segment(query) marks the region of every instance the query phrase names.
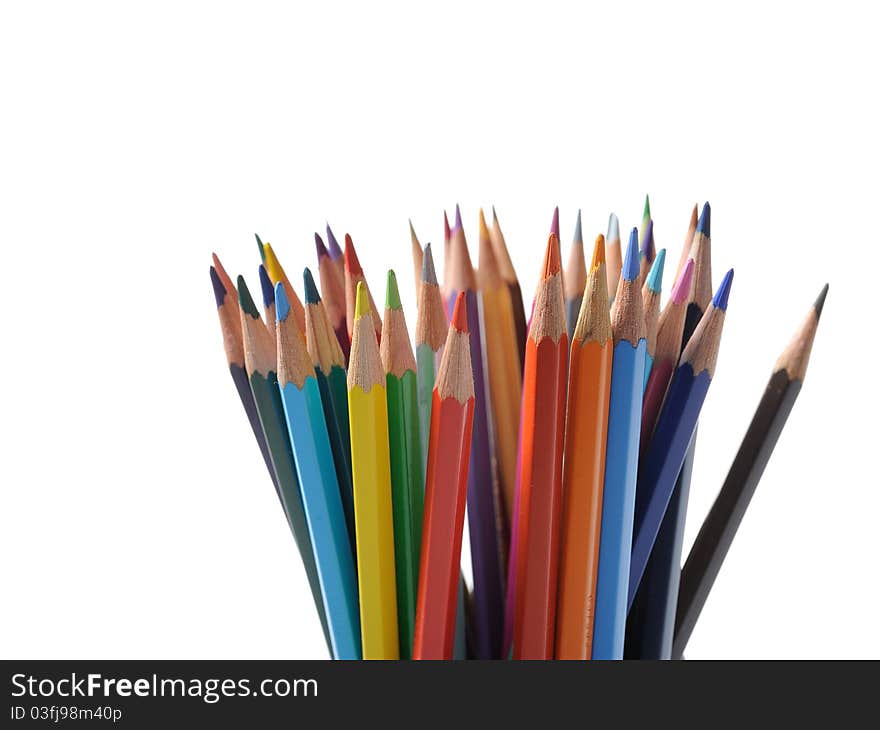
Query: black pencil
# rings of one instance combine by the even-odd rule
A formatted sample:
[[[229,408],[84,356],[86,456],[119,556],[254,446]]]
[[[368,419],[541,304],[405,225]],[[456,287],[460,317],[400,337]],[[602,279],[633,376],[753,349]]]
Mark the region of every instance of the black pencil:
[[[780,357],[721,489],[700,530],[681,573],[672,654],[674,660],[681,657],[754,493],[800,391],[805,375],[817,327],[828,289],[826,284],[801,326]]]

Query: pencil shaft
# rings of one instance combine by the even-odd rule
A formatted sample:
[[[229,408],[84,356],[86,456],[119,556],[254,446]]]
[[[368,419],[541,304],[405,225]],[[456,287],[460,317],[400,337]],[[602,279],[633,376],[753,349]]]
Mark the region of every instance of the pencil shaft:
[[[301,489],[303,504],[316,563],[331,639],[333,654],[335,659],[359,659],[361,654],[357,591],[353,557],[343,515],[342,505],[320,392],[315,377],[307,377],[301,389],[289,382],[280,391]]]
[[[620,340],[614,348],[612,368],[601,529],[596,593],[592,659],[622,659],[623,652],[627,597],[627,579],[629,572],[636,484],[637,463],[646,344],[642,337],[635,347],[627,340]]]
[[[281,495],[263,430],[256,407],[247,372],[242,366],[231,363],[229,369],[241,402],[244,409],[279,500],[281,500]]]
[[[525,357],[525,345],[528,332],[528,327],[525,315],[524,303],[520,286],[518,282],[509,282],[508,286],[513,314],[516,335],[516,339],[521,367],[524,365]]]

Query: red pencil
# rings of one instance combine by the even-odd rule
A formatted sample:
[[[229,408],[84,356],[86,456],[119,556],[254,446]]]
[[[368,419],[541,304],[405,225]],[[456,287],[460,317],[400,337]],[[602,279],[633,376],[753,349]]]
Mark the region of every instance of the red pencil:
[[[558,560],[561,519],[561,492],[564,410],[568,348],[558,241],[552,233],[546,249],[542,279],[538,286],[526,348],[523,389],[520,496],[518,518],[514,622],[514,659],[552,659],[554,646]]]
[[[457,298],[432,397],[431,421],[417,601],[413,659],[452,659],[455,634],[457,593],[475,399],[465,298],[462,291]]]

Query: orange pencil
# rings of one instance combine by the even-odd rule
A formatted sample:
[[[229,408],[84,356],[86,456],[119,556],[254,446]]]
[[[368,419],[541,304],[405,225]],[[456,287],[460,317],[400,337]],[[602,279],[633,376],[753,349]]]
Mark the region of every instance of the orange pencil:
[[[514,659],[553,659],[554,646],[561,503],[564,408],[568,346],[565,318],[558,239],[552,233],[547,244],[541,281],[538,286],[526,348],[523,387],[520,496],[518,517],[514,621]]]
[[[357,287],[359,282],[363,282],[367,294],[370,307],[370,312],[378,341],[381,336],[382,322],[375,305],[371,292],[367,283],[350,235],[346,233],[345,237],[344,260],[344,279],[346,306],[346,319],[348,332],[350,339],[353,333]]]
[[[452,659],[456,622],[456,607],[475,399],[471,364],[465,293],[461,291],[457,297],[432,397],[431,423],[417,601],[413,659]]]
[[[564,505],[563,509],[556,635],[556,658],[588,660],[592,653],[593,615],[599,551],[609,403],[613,349],[611,343],[611,327],[605,266],[605,239],[601,234],[596,240],[591,264],[572,342],[570,356],[563,484]]]
[[[679,277],[681,272],[690,256],[690,252],[698,223],[698,207],[695,202],[691,215],[688,228],[675,275],[676,281]]]

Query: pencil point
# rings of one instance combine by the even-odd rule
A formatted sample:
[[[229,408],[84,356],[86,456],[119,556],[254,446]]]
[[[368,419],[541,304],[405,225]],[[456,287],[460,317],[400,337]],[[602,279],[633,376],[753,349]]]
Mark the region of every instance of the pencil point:
[[[646,194],[643,212],[643,220],[649,220],[651,217],[650,205],[649,200],[649,196],[650,195]]]
[[[560,272],[561,268],[561,263],[559,255],[559,250],[558,239],[555,233],[551,233],[548,240],[545,256],[544,277],[545,279]]]
[[[702,211],[700,215],[696,231],[701,233],[708,238],[711,238],[710,227],[711,229],[711,211],[710,204],[706,202],[703,207]]]
[[[389,270],[387,275],[386,286],[386,299],[385,306],[389,309],[398,310],[402,307],[400,299],[398,286],[396,276],[394,270]]]
[[[726,312],[731,287],[732,285],[734,270],[730,268],[725,275],[713,299],[712,303],[715,308]]]
[[[215,267],[210,265],[210,276],[216,302],[218,308],[223,305],[225,298],[228,293],[219,276]]]
[[[263,244],[259,235],[255,233],[254,235],[257,243],[261,259],[261,261],[265,261],[266,256],[265,251]]]
[[[654,293],[660,293],[662,286],[662,282],[666,252],[666,248],[660,250],[655,258],[647,278],[647,286],[650,291]]]
[[[436,273],[432,253],[431,244],[430,242],[425,245],[422,266],[422,280],[427,283],[437,285],[437,280]]]
[[[461,230],[463,229],[463,227],[460,210],[458,202],[455,206],[455,228]]]
[[[613,212],[609,216],[608,231],[606,237],[606,241],[613,242],[620,239],[619,230],[619,222],[617,217]]]
[[[279,282],[275,287],[274,291],[274,295],[276,307],[276,322],[282,322],[286,320],[290,310],[290,304],[283,283]]]
[[[621,275],[627,281],[633,281],[638,278],[640,266],[639,261],[638,238],[638,229],[634,227],[631,232],[623,264]]]
[[[574,235],[574,242],[582,244],[583,242],[582,232],[581,217],[581,211],[582,210],[578,209],[575,232]]]
[[[451,236],[451,232],[447,213],[444,209],[443,213],[444,225],[444,242],[448,242]]]
[[[559,217],[559,209],[557,205],[554,209],[551,225],[551,233],[555,235],[560,240]]]
[[[314,280],[312,273],[308,267],[303,272],[304,291],[306,304],[316,304],[320,303],[321,299]]]
[[[327,237],[327,242],[329,254],[334,261],[344,255],[328,223],[325,226]]]
[[[479,236],[481,240],[489,238],[489,233],[487,225],[485,219],[483,208],[479,208]]]
[[[325,245],[323,240],[319,234],[315,231],[314,236],[316,251],[319,262],[324,257],[330,255]]]
[[[467,312],[467,308],[465,292],[459,292],[456,298],[452,317],[451,324],[457,331],[464,333],[468,333]]]
[[[693,259],[689,258],[681,272],[671,292],[671,301],[677,305],[684,303],[689,298],[690,294],[692,278],[695,264]]]
[[[350,235],[346,233],[345,238],[344,261],[346,270],[350,273],[356,275],[361,275],[363,272]]]
[[[605,263],[605,237],[600,233],[595,240],[591,263],[591,270],[594,269],[600,265]]]
[[[259,313],[247,286],[243,276],[239,275],[237,278],[237,285],[239,300],[239,304],[242,310],[254,318],[259,318]]]
[[[259,277],[262,293],[264,307],[270,307],[274,302],[274,297],[273,284],[269,276],[265,266],[261,264],[259,267]]]
[[[815,311],[817,319],[819,319],[823,310],[825,301],[828,291],[829,287],[829,283],[826,283],[815,301],[814,306]]]
[[[649,263],[653,261],[655,256],[653,233],[653,220],[649,220],[645,228],[644,237],[641,243],[640,257],[646,258]]]
[[[369,298],[366,287],[363,281],[357,283],[355,310],[354,315],[355,320],[370,313],[370,307]]]

